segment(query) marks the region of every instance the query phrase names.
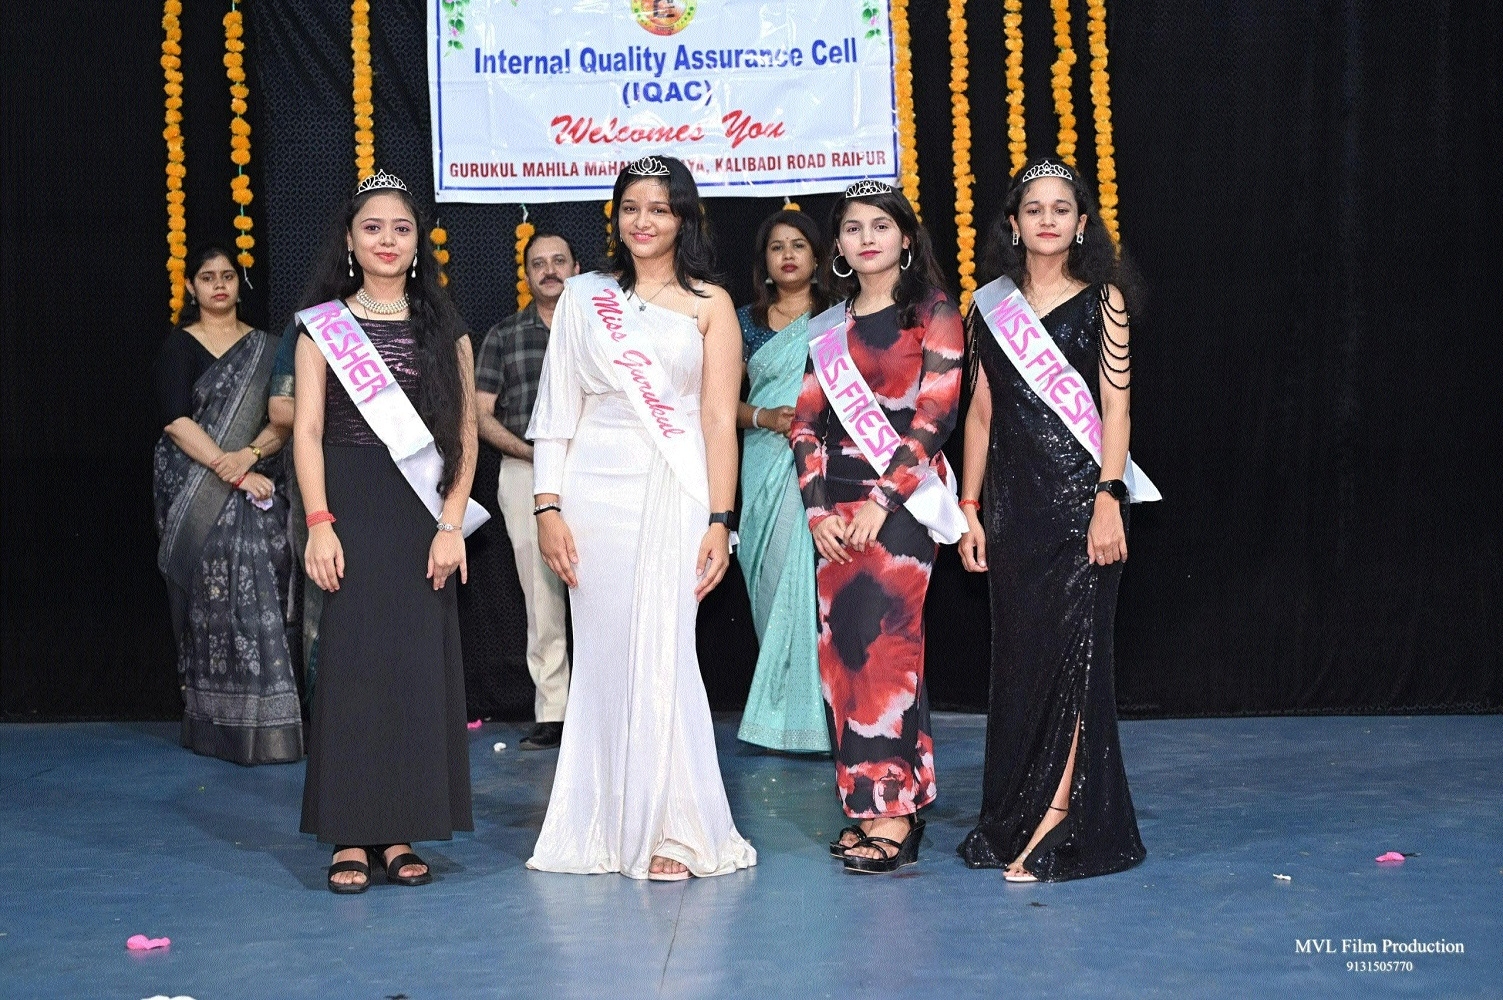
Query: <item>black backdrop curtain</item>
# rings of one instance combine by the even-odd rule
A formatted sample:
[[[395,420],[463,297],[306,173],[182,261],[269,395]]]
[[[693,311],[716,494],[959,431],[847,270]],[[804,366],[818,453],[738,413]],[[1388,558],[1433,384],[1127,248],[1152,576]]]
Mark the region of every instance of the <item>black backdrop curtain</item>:
[[[1216,3],[1111,4],[1111,70],[1123,237],[1144,270],[1152,299],[1135,324],[1134,452],[1168,499],[1136,510],[1118,624],[1118,697],[1127,715],[1486,709],[1502,707],[1503,577],[1500,573],[1498,402],[1503,396],[1491,295],[1503,271],[1491,244],[1503,220],[1497,177],[1503,102],[1503,4]],[[112,5],[57,48],[42,8],[8,10],[3,30],[3,346],[3,616],[0,688],[6,718],[167,716],[180,707],[150,514],[151,360],[166,329],[160,11],[149,5]],[[247,7],[257,262],[243,316],[275,330],[287,319],[324,226],[354,180],[348,7],[287,0]],[[233,239],[221,9],[188,2],[184,19],[189,242]],[[377,161],[428,197],[432,186],[421,2],[376,0],[372,14]],[[504,528],[497,520],[473,546],[474,574],[463,603],[471,708],[525,716],[531,699],[520,647],[524,627]],[[954,260],[946,4],[911,0],[922,205],[943,261]],[[977,708],[986,701],[988,628],[984,581],[964,575],[950,550],[937,565],[929,608],[929,681],[935,704]],[[513,309],[515,206],[444,206],[455,298],[477,336]],[[995,214],[1007,173],[1000,3],[969,4],[978,220]],[[735,708],[744,696],[754,651],[744,594],[734,574],[701,611],[702,661],[713,704]],[[1024,2],[1029,149],[1053,148],[1050,5]],[[729,284],[738,302],[749,296],[750,233],[777,200],[723,198],[709,203]],[[534,207],[532,220],[571,235],[587,260],[598,256],[604,231],[598,203]],[[1082,167],[1094,167],[1083,4],[1074,4]],[[485,456],[475,495],[494,510],[495,456]],[[822,222],[831,197],[799,199]]]

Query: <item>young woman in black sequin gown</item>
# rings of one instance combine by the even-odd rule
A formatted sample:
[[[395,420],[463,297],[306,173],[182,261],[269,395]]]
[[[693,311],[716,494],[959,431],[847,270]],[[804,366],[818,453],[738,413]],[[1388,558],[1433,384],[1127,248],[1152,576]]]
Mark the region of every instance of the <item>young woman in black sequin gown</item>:
[[[970,339],[974,392],[966,427],[962,502],[971,528],[958,545],[966,569],[989,573],[993,627],[992,671],[982,808],[978,824],[957,849],[969,867],[1005,868],[1008,881],[1058,881],[1116,872],[1135,866],[1145,856],[1123,767],[1117,731],[1113,677],[1113,630],[1119,584],[1127,554],[1127,503],[1096,487],[1124,476],[1129,434],[1128,304],[1133,286],[1077,172],[1061,164],[1026,183],[1020,181],[1043,161],[1035,159],[1016,174],[987,254],[992,273],[1011,276],[1074,369],[1085,377],[1102,420],[1101,465],[1072,435],[1062,420],[1029,388],[981,320],[974,313]]]

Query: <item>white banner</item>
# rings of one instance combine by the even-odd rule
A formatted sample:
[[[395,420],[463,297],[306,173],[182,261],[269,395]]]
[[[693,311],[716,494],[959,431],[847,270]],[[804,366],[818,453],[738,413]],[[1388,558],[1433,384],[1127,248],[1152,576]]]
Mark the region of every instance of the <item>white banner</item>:
[[[436,198],[440,202],[534,203],[609,199],[620,167],[649,152],[678,156],[692,169],[703,196],[793,195],[838,190],[863,177],[897,181],[898,152],[889,0],[577,0],[570,6],[551,0],[428,0],[429,74]]]

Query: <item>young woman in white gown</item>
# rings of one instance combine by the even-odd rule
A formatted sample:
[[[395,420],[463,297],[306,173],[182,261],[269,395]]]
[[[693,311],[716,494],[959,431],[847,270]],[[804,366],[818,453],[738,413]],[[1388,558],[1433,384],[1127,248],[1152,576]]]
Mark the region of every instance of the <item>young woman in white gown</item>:
[[[735,829],[719,770],[710,711],[696,656],[695,630],[698,602],[721,581],[729,565],[730,525],[737,475],[736,412],[742,374],[740,329],[729,295],[713,283],[713,255],[692,176],[680,160],[647,156],[623,169],[614,188],[614,245],[607,271],[570,278],[558,304],[528,436],[533,442],[539,545],[546,561],[571,588],[575,667],[550,804],[529,868],[553,872],[608,873],[665,881],[724,874],[756,863],[756,851]]]

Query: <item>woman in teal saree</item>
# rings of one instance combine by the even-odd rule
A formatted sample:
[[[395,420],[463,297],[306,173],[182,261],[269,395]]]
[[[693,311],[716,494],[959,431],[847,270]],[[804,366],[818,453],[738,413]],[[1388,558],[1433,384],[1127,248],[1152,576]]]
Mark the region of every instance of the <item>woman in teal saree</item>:
[[[738,421],[746,429],[741,470],[742,500],[737,558],[745,578],[760,650],[738,737],[746,742],[785,752],[829,752],[830,742],[818,667],[818,633],[815,558],[787,436],[806,366],[808,318],[827,307],[819,277],[824,263],[823,243],[814,220],[800,211],[783,210],[766,219],[757,233],[754,272],[757,300],[739,310],[750,389],[747,402],[741,404]]]

